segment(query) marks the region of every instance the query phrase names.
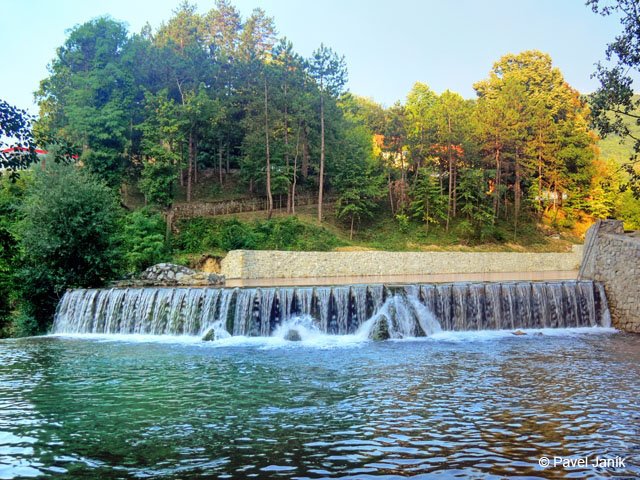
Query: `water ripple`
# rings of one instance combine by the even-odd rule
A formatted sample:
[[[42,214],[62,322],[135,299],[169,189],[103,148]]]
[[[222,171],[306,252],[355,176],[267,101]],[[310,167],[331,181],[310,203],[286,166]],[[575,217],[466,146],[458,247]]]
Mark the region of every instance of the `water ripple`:
[[[0,342],[0,479],[25,477],[110,478],[358,478],[419,476],[423,478],[500,478],[516,476],[562,478],[640,477],[640,337],[607,333],[599,335],[561,335],[525,338],[496,337],[479,341],[456,341],[388,342],[333,349],[297,348],[262,348],[258,344],[205,348],[201,344],[137,343],[51,338]],[[625,468],[541,469],[537,460],[542,456],[620,456],[627,459]]]

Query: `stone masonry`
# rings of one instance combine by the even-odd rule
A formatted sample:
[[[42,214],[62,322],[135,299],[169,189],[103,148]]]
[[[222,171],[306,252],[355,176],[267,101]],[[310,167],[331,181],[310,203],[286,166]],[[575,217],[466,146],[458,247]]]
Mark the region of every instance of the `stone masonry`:
[[[219,286],[224,285],[225,281],[224,276],[213,273],[209,273],[193,270],[183,266],[167,263],[161,263],[152,266],[147,269],[137,278],[123,280],[116,282],[114,286],[121,287],[173,286],[197,287],[200,286]]]
[[[572,251],[567,253],[474,252],[395,252],[373,251],[339,252],[305,252],[233,250],[222,261],[221,273],[228,279],[299,278],[320,277],[348,277],[420,275],[437,274],[564,271],[577,271],[582,255],[582,246],[575,245]]]
[[[617,328],[630,332],[640,333],[640,231],[624,233],[622,221],[606,220],[597,223],[590,228],[586,236],[583,261],[578,278],[597,280],[603,283],[611,312],[613,325]]]

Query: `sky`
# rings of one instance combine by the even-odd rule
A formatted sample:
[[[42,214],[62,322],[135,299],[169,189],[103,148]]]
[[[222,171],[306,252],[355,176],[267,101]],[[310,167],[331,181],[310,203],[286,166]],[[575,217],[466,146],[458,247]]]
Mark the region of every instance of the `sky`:
[[[256,7],[263,8],[275,21],[279,36],[285,36],[292,41],[296,51],[307,58],[322,43],[345,56],[349,72],[348,88],[353,93],[372,98],[386,106],[403,100],[416,80],[425,83],[438,93],[449,89],[469,98],[474,97],[473,83],[487,77],[492,65],[504,54],[536,49],[550,54],[556,66],[560,68],[569,84],[585,94],[596,89],[597,81],[590,78],[596,62],[603,59],[606,46],[621,29],[617,19],[598,16],[580,0],[231,0],[245,17]],[[36,114],[37,110],[32,97],[41,80],[47,76],[47,66],[55,56],[56,48],[64,43],[68,29],[104,14],[128,24],[130,32],[139,32],[148,21],[154,29],[170,18],[180,0],[0,0],[0,16],[3,20],[0,35],[2,73],[0,77],[0,98]],[[202,14],[215,6],[211,0],[191,0]]]

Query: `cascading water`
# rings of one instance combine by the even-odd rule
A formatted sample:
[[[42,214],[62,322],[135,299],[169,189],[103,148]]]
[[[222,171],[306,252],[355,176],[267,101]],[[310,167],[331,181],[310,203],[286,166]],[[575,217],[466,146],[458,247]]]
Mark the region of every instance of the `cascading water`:
[[[206,335],[215,339],[230,336],[270,336],[282,333],[285,325],[301,325],[305,332],[342,335],[356,333],[371,336],[382,333],[384,338],[400,338],[430,335],[441,330],[449,331],[610,326],[610,316],[602,285],[591,281],[567,281],[559,282],[470,283],[398,286],[366,285],[294,288],[169,288],[163,287],[72,290],[66,293],[60,302],[54,321],[53,334],[93,333],[104,334]]]

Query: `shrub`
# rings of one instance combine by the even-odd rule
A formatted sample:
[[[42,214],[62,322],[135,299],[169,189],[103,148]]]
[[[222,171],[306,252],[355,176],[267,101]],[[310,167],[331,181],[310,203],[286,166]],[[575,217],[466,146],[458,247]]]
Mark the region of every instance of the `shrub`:
[[[108,186],[85,170],[74,165],[51,164],[46,171],[38,171],[32,184],[28,187],[20,211],[22,218],[16,229],[22,254],[18,274],[22,299],[29,303],[29,310],[35,317],[41,330],[45,330],[53,315],[57,302],[66,289],[72,287],[96,287],[115,277],[118,269],[118,248],[117,244],[120,211],[115,194]]]
[[[19,310],[12,315],[11,320],[10,330],[9,332],[12,337],[26,337],[35,335],[41,332],[38,323],[34,317],[28,313],[22,310]]]
[[[143,208],[130,213],[124,217],[122,239],[123,259],[125,270],[129,273],[140,272],[152,265],[164,261],[167,256],[164,237],[166,225],[162,215],[147,208]]]

